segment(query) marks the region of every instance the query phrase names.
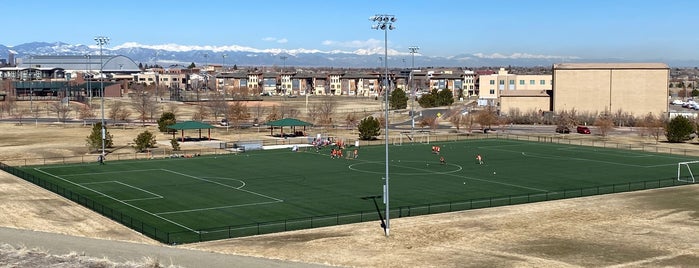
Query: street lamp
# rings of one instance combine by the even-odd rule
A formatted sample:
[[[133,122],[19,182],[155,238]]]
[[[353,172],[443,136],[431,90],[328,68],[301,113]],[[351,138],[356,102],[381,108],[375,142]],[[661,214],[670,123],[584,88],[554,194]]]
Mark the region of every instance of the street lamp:
[[[103,53],[102,49],[104,45],[108,44],[110,38],[103,36],[98,36],[94,38],[94,39],[100,48],[100,84],[101,106],[101,123],[102,149],[102,153],[101,157],[105,157],[105,149],[106,131],[105,127],[104,106],[104,98],[105,98],[104,94],[103,71]]]
[[[32,63],[33,55],[30,55],[29,58],[29,85],[30,93],[29,91],[30,105],[30,114],[32,113],[33,109],[33,84],[32,86],[34,78],[33,80],[34,73],[32,70]]]
[[[92,94],[92,90],[90,80],[91,67],[91,63],[90,58],[91,58],[90,54],[86,54],[85,57],[86,57],[87,69],[85,77],[86,81],[87,79],[87,83],[89,102],[91,106]]]
[[[371,28],[384,31],[384,65],[385,71],[384,84],[385,106],[385,173],[384,196],[384,202],[386,206],[384,231],[387,238],[390,234],[390,227],[389,220],[390,216],[389,205],[389,153],[388,148],[389,140],[389,115],[388,80],[387,35],[388,30],[392,30],[396,28],[392,25],[396,20],[394,15],[378,14],[369,18],[375,23]]]
[[[225,86],[226,79],[224,75],[225,67],[225,59],[227,56],[227,54],[223,54],[222,57],[223,58],[222,63],[221,75],[222,79],[222,87],[224,91],[224,99],[227,95],[227,92]]]
[[[415,90],[413,78],[414,64],[414,54],[418,52],[419,48],[418,46],[411,46],[407,48],[409,49],[412,56],[412,65],[410,73],[410,79],[409,86],[412,88],[411,93],[412,91],[411,98],[411,133],[414,133],[415,120],[414,119],[414,108]]]
[[[282,56],[279,58],[283,60],[283,66],[282,73],[283,73],[286,67],[286,59],[289,57],[287,56]]]

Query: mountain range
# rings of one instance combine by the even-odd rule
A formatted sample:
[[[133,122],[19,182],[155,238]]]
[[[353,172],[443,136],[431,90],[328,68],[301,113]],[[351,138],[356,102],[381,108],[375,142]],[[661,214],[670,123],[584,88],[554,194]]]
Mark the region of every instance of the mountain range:
[[[383,57],[383,50],[331,51],[309,50],[298,49],[294,50],[274,49],[264,50],[238,46],[215,47],[209,46],[183,46],[174,44],[153,46],[134,43],[127,43],[112,47],[102,47],[104,55],[124,55],[138,63],[163,66],[182,65],[187,66],[193,62],[197,65],[218,64],[245,66],[281,66],[339,68],[380,68],[384,66]],[[575,57],[563,57],[518,53],[509,55],[495,54],[488,55],[478,53],[474,54],[463,54],[446,57],[434,57],[417,54],[414,55],[415,68],[428,67],[464,67],[471,68],[487,66],[520,66],[524,67],[539,66],[547,67],[557,63],[588,62],[658,62],[665,63],[672,67],[690,67],[699,65],[699,60],[674,60],[650,59],[641,61],[617,59],[586,59]],[[29,55],[99,55],[99,47],[59,42],[31,42],[10,47],[0,44],[0,59],[9,58],[10,53],[15,54],[15,59],[21,59]],[[413,55],[393,50],[389,49],[388,64],[389,68],[410,68],[413,61]]]

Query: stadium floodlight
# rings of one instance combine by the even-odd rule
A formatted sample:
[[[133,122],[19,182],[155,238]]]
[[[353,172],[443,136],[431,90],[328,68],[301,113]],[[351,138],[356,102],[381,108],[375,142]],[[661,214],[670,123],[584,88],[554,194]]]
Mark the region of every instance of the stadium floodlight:
[[[416,91],[414,84],[413,78],[413,72],[415,68],[414,63],[414,54],[418,52],[419,48],[418,46],[409,46],[408,48],[412,56],[412,63],[410,75],[409,80],[410,80],[409,85],[412,89],[411,92],[412,92],[411,97],[411,134],[415,133],[414,132],[415,121],[414,116],[414,102]]]
[[[101,125],[102,149],[102,153],[101,157],[105,157],[105,144],[106,136],[105,121],[104,106],[105,104],[104,97],[105,99],[104,88],[103,60],[103,46],[109,43],[109,38],[104,36],[98,36],[94,38],[94,39],[99,46],[100,50],[100,86],[101,108]]]
[[[389,92],[388,73],[387,34],[388,30],[392,30],[396,28],[392,25],[396,20],[394,15],[378,14],[369,18],[377,24],[372,25],[372,29],[379,29],[384,31],[384,65],[385,69],[384,84],[384,88],[383,92],[385,97],[385,142],[385,169],[384,200],[386,206],[385,217],[385,223],[383,226],[386,236],[390,235],[390,219],[389,193],[389,153],[388,149],[389,141]]]

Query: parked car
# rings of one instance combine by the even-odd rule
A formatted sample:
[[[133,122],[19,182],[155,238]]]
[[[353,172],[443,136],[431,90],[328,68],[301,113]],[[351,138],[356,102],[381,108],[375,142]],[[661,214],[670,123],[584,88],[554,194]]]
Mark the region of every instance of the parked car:
[[[591,132],[589,128],[585,126],[578,126],[577,129],[577,133],[584,134],[591,134]]]
[[[223,120],[222,118],[219,124],[222,126],[229,126],[229,122],[228,120],[224,118]]]
[[[674,100],[670,103],[673,105],[684,105],[685,102],[681,100],[677,99]]]
[[[557,126],[555,130],[556,133],[568,134],[570,133],[570,129],[566,126]]]

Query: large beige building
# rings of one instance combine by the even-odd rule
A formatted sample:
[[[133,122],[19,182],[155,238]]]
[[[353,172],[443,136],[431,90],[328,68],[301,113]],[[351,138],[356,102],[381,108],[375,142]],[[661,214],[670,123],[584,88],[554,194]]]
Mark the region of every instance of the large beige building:
[[[642,116],[650,112],[656,115],[666,115],[668,111],[668,95],[669,67],[662,63],[566,63],[553,65],[553,112],[575,109],[579,113],[601,113],[607,111],[613,113],[620,111],[629,113],[635,116]]]

